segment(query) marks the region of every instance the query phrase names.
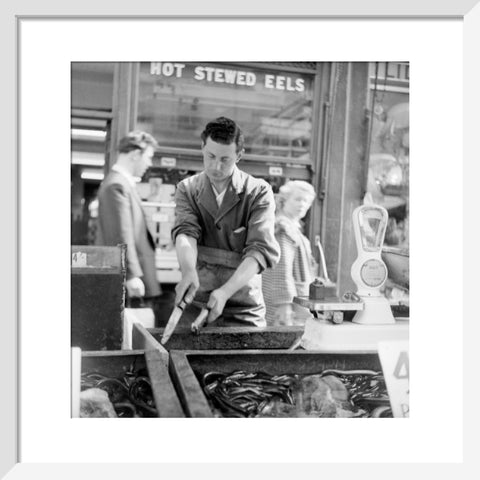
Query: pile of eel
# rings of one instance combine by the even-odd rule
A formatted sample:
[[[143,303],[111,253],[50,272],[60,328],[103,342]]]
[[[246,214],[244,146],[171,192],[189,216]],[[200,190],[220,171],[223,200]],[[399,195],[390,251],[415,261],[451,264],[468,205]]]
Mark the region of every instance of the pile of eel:
[[[202,377],[202,386],[216,417],[324,417],[328,418],[351,417],[392,417],[391,409],[383,373],[371,370],[339,370],[329,369],[313,375],[271,375],[261,372],[248,373],[243,371],[235,371],[229,374],[217,372],[209,372]]]
[[[80,411],[80,417],[118,417],[122,418],[129,417],[157,417],[157,412],[154,401],[151,383],[146,368],[135,370],[133,364],[124,375],[117,377],[110,377],[97,372],[84,373],[81,378]]]

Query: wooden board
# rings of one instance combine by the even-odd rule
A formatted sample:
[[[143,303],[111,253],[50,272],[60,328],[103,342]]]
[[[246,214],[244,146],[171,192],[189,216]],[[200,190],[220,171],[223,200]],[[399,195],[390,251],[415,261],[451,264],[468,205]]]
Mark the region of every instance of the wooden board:
[[[198,335],[193,334],[189,329],[178,328],[164,346],[166,350],[228,350],[247,349],[251,350],[278,349],[288,349],[294,345],[301,337],[304,330],[303,326],[286,327],[267,327],[263,328],[253,327],[205,327],[200,330]],[[155,328],[146,330],[156,342],[160,342],[164,329]]]
[[[151,350],[155,350],[159,352],[161,356],[162,361],[167,368],[168,366],[169,356],[168,352],[148,331],[142,324],[138,323],[133,323],[132,328],[132,349],[138,349],[147,351]]]
[[[181,418],[185,416],[181,404],[169,375],[168,370],[158,351],[153,351],[146,352],[139,350],[125,350],[123,351],[94,351],[82,352],[82,373],[91,372],[96,372],[113,377],[122,377],[133,365],[135,369],[147,368],[152,386],[153,395],[159,417]]]
[[[357,369],[364,369],[381,370],[380,360],[376,353],[321,352],[323,353],[299,351],[279,351],[221,351],[170,351],[170,374],[187,417],[214,417],[213,413],[200,384],[200,380],[205,373],[213,371],[229,374],[235,370],[242,370],[248,372],[264,372],[272,375],[289,374],[316,374],[327,368],[344,370]]]

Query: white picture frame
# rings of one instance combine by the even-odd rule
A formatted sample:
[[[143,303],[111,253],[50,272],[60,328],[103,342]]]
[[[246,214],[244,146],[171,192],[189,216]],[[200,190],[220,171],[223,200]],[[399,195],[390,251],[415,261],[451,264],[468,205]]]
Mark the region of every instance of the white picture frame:
[[[61,15],[56,21],[65,22],[69,17],[80,19],[82,14],[86,25],[106,14],[101,5],[92,5],[66,15],[63,3],[50,9],[45,5],[41,14],[34,8],[20,1],[6,8],[2,20],[2,45],[5,55],[4,73],[1,77],[4,105],[8,107],[1,121],[8,140],[5,154],[5,186],[0,191],[4,226],[1,243],[4,254],[4,269],[2,277],[2,297],[5,309],[3,337],[4,345],[0,352],[3,367],[6,371],[1,396],[2,407],[0,416],[2,447],[0,451],[0,474],[10,478],[78,478],[88,476],[92,478],[110,477],[123,478],[147,475],[198,475],[222,478],[226,476],[264,475],[299,476],[305,474],[315,475],[356,476],[404,478],[408,475],[424,474],[440,478],[447,472],[449,478],[474,478],[479,469],[474,456],[474,438],[475,422],[468,422],[468,412],[473,413],[474,387],[466,380],[474,377],[474,366],[478,360],[472,356],[478,327],[473,309],[476,267],[478,263],[475,233],[471,224],[464,223],[464,258],[469,255],[463,271],[460,251],[454,258],[449,257],[445,268],[447,293],[453,281],[463,283],[465,310],[458,304],[445,303],[455,316],[473,320],[470,324],[464,321],[464,395],[463,460],[451,463],[393,465],[382,460],[369,464],[351,463],[312,465],[300,464],[250,465],[239,455],[239,465],[223,464],[190,464],[186,453],[185,463],[170,464],[163,458],[161,467],[157,464],[82,464],[66,463],[60,456],[56,463],[19,463],[18,400],[19,351],[23,347],[17,343],[19,336],[18,322],[28,298],[19,295],[21,280],[18,256],[21,251],[18,212],[22,185],[17,183],[24,139],[18,138],[22,104],[17,103],[21,85],[17,84],[19,48],[22,44],[22,22],[28,17],[46,21],[54,16]],[[360,22],[370,17],[381,23],[388,17],[415,19],[429,19],[433,22],[443,18],[463,18],[464,54],[464,105],[464,164],[463,215],[465,220],[476,218],[475,179],[478,168],[473,155],[478,126],[480,68],[475,46],[479,44],[480,8],[476,0],[469,1],[417,2],[409,1],[395,6],[373,1],[357,2],[329,2],[324,5],[307,6],[301,2],[294,5],[238,4],[227,9],[221,2],[212,2],[208,5],[190,3],[189,7],[180,8],[178,1],[162,8],[154,3],[131,8],[131,4],[115,5],[115,15],[108,14],[112,22],[119,21],[123,16],[139,22],[157,15],[185,16],[187,10],[191,22],[203,22],[210,16],[225,15],[216,22],[221,22],[231,15],[242,16],[247,21],[255,21],[255,17],[268,16],[275,11],[275,17],[303,17],[306,24],[312,17],[348,18],[353,22]],[[40,273],[38,282],[46,297],[55,295],[55,285],[44,285]],[[40,146],[42,154],[48,155],[49,142],[56,141],[55,133],[47,132],[45,144]],[[39,307],[39,320],[48,326],[48,311]],[[440,289],[437,298],[424,301],[443,301],[446,293]],[[327,441],[319,430],[318,449]],[[464,277],[453,280],[448,276],[452,271]],[[54,55],[55,51],[41,51],[42,56]],[[279,452],[279,462],[284,461],[281,457],[286,452]],[[444,345],[445,356],[448,356],[448,345]],[[442,435],[440,418],[438,435]],[[30,246],[35,246],[35,239],[31,239]],[[302,442],[302,438],[295,438],[296,443]],[[396,462],[402,463],[401,454]],[[439,393],[438,400],[445,401]],[[455,385],[455,379],[447,379]],[[293,442],[289,435],[286,441]]]

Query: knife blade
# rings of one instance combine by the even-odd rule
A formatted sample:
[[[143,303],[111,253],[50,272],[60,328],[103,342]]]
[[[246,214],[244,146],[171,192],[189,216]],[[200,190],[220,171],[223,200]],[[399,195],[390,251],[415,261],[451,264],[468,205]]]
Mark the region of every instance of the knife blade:
[[[170,316],[162,336],[160,343],[163,345],[168,341],[176,327],[180,319],[187,304],[183,299],[179,305],[175,307]]]
[[[201,327],[202,328],[203,327],[207,320],[208,315],[210,311],[210,308],[206,307],[207,308],[203,308],[198,316],[191,326],[191,331],[196,334],[198,334]]]

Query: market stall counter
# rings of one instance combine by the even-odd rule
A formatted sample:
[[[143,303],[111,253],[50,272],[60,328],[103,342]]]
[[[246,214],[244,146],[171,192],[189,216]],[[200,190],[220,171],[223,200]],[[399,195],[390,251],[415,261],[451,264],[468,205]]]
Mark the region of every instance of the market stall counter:
[[[262,328],[254,327],[206,327],[201,329],[198,334],[192,333],[190,329],[177,328],[163,347],[160,343],[164,330],[164,328],[145,328],[137,322],[133,326],[132,335],[132,345],[136,348],[142,348],[146,349],[153,348],[170,351],[175,350],[235,350],[242,349],[255,350],[288,349],[295,348],[300,342],[304,330],[303,326],[267,327]]]

